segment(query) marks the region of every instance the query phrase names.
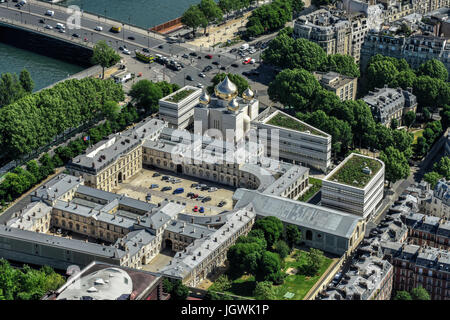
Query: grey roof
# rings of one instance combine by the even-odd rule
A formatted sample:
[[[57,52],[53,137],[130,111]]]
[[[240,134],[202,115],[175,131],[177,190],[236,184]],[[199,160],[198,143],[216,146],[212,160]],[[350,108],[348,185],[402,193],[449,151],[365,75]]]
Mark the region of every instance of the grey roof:
[[[39,219],[52,211],[52,207],[47,205],[45,202],[40,201],[38,202],[32,202],[19,212],[15,213],[13,216],[13,218],[7,221],[7,225],[11,227],[19,228],[28,230],[34,226],[37,219]]]
[[[137,253],[145,246],[152,242],[156,237],[148,231],[144,229],[140,230],[136,230],[130,232],[122,238],[117,240],[114,246],[124,251],[127,247],[131,258],[133,256]]]
[[[3,226],[0,226],[0,236],[2,237],[13,238],[25,241],[29,241],[31,243],[40,244],[77,252],[81,252],[108,258],[120,259],[126,252],[110,246],[104,246],[99,244],[66,238],[54,236],[42,233],[40,233]]]
[[[184,221],[178,220],[174,220],[169,224],[165,230],[181,235],[186,236],[193,238],[199,239],[207,236],[215,231],[214,229],[212,230],[206,227],[197,225],[195,224],[188,223]]]
[[[32,195],[33,196],[38,197],[44,199],[48,199],[53,200],[58,198],[70,190],[80,185],[83,181],[82,179],[75,177],[71,175],[64,174],[60,174],[55,177],[37,189]]]
[[[264,192],[266,194],[270,194],[278,196],[280,195],[287,189],[296,181],[306,174],[310,173],[308,168],[295,165],[292,165],[285,173],[268,187],[266,189]]]
[[[271,195],[263,194],[257,191],[245,189],[238,194],[240,197],[234,208],[242,208],[251,202],[257,214],[263,216],[276,216],[282,221],[304,227],[346,238],[350,238],[361,218],[356,216],[328,208],[314,205],[298,201]]]

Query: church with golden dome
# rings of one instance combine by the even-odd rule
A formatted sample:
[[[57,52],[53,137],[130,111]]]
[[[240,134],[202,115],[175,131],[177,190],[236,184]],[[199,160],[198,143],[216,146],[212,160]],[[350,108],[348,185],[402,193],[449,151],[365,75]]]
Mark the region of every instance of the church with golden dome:
[[[254,97],[253,91],[249,88],[244,91],[240,97],[237,86],[226,76],[224,80],[215,86],[213,95],[211,97],[205,90],[199,98],[199,103],[194,109],[194,133],[203,135],[204,134],[218,136],[213,132],[216,130],[220,131],[224,140],[232,142],[237,142],[243,139],[250,129],[250,122],[258,116],[259,112],[259,102]]]

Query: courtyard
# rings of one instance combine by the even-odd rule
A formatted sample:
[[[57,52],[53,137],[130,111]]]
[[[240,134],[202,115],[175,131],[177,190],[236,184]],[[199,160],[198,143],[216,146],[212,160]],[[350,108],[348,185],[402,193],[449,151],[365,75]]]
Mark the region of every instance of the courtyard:
[[[147,201],[154,204],[157,204],[165,200],[173,201],[185,205],[185,213],[189,213],[199,215],[215,215],[225,211],[232,210],[232,196],[234,192],[233,188],[208,181],[198,179],[180,174],[161,170],[143,169],[125,182],[121,183],[113,192],[120,194],[125,194],[129,197],[143,201]],[[206,197],[207,196],[211,197],[210,201],[204,203],[196,199],[191,199],[186,196],[190,192]],[[212,192],[208,190],[204,191],[190,187],[193,184],[204,184],[208,186],[217,188],[217,190]],[[180,182],[176,183],[162,180],[163,176],[181,180]],[[194,212],[195,206],[204,208],[204,213]],[[184,192],[177,194],[173,194],[173,191],[178,188],[183,188]],[[219,208],[218,203],[225,200],[226,204]],[[164,187],[171,187],[171,190],[161,191]],[[151,194],[151,200],[146,200],[147,194]],[[150,189],[151,184],[158,185],[158,187]],[[156,172],[160,176],[153,176]]]

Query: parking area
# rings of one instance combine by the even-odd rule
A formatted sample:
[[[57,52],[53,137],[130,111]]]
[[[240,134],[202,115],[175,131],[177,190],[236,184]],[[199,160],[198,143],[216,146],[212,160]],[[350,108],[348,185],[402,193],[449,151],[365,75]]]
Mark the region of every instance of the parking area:
[[[166,199],[181,203],[185,203],[186,207],[184,212],[201,215],[214,215],[232,209],[232,196],[234,192],[233,188],[187,176],[175,174],[170,172],[159,170],[142,169],[140,172],[126,182],[122,183],[114,192],[120,194],[125,194],[130,197],[155,204],[157,204]],[[208,190],[195,189],[191,184],[200,184],[208,186]],[[189,192],[199,196],[192,199],[188,197]],[[210,197],[211,201],[202,202],[202,197]],[[179,193],[174,195],[173,191],[180,188],[184,190]],[[172,181],[167,180],[163,180],[163,177],[168,177],[164,179],[171,179]],[[221,202],[225,202],[222,206],[218,206]],[[216,191],[209,191],[212,187]],[[151,194],[150,200],[146,197]],[[149,188],[153,185],[157,185],[152,188]],[[201,207],[203,207],[203,212],[201,212]],[[176,179],[177,182],[172,182]]]

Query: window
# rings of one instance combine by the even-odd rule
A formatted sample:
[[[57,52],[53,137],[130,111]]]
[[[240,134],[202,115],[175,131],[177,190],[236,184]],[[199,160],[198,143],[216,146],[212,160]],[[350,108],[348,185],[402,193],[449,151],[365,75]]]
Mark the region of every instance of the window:
[[[312,231],[311,230],[307,230],[306,233],[306,240],[312,240]]]

